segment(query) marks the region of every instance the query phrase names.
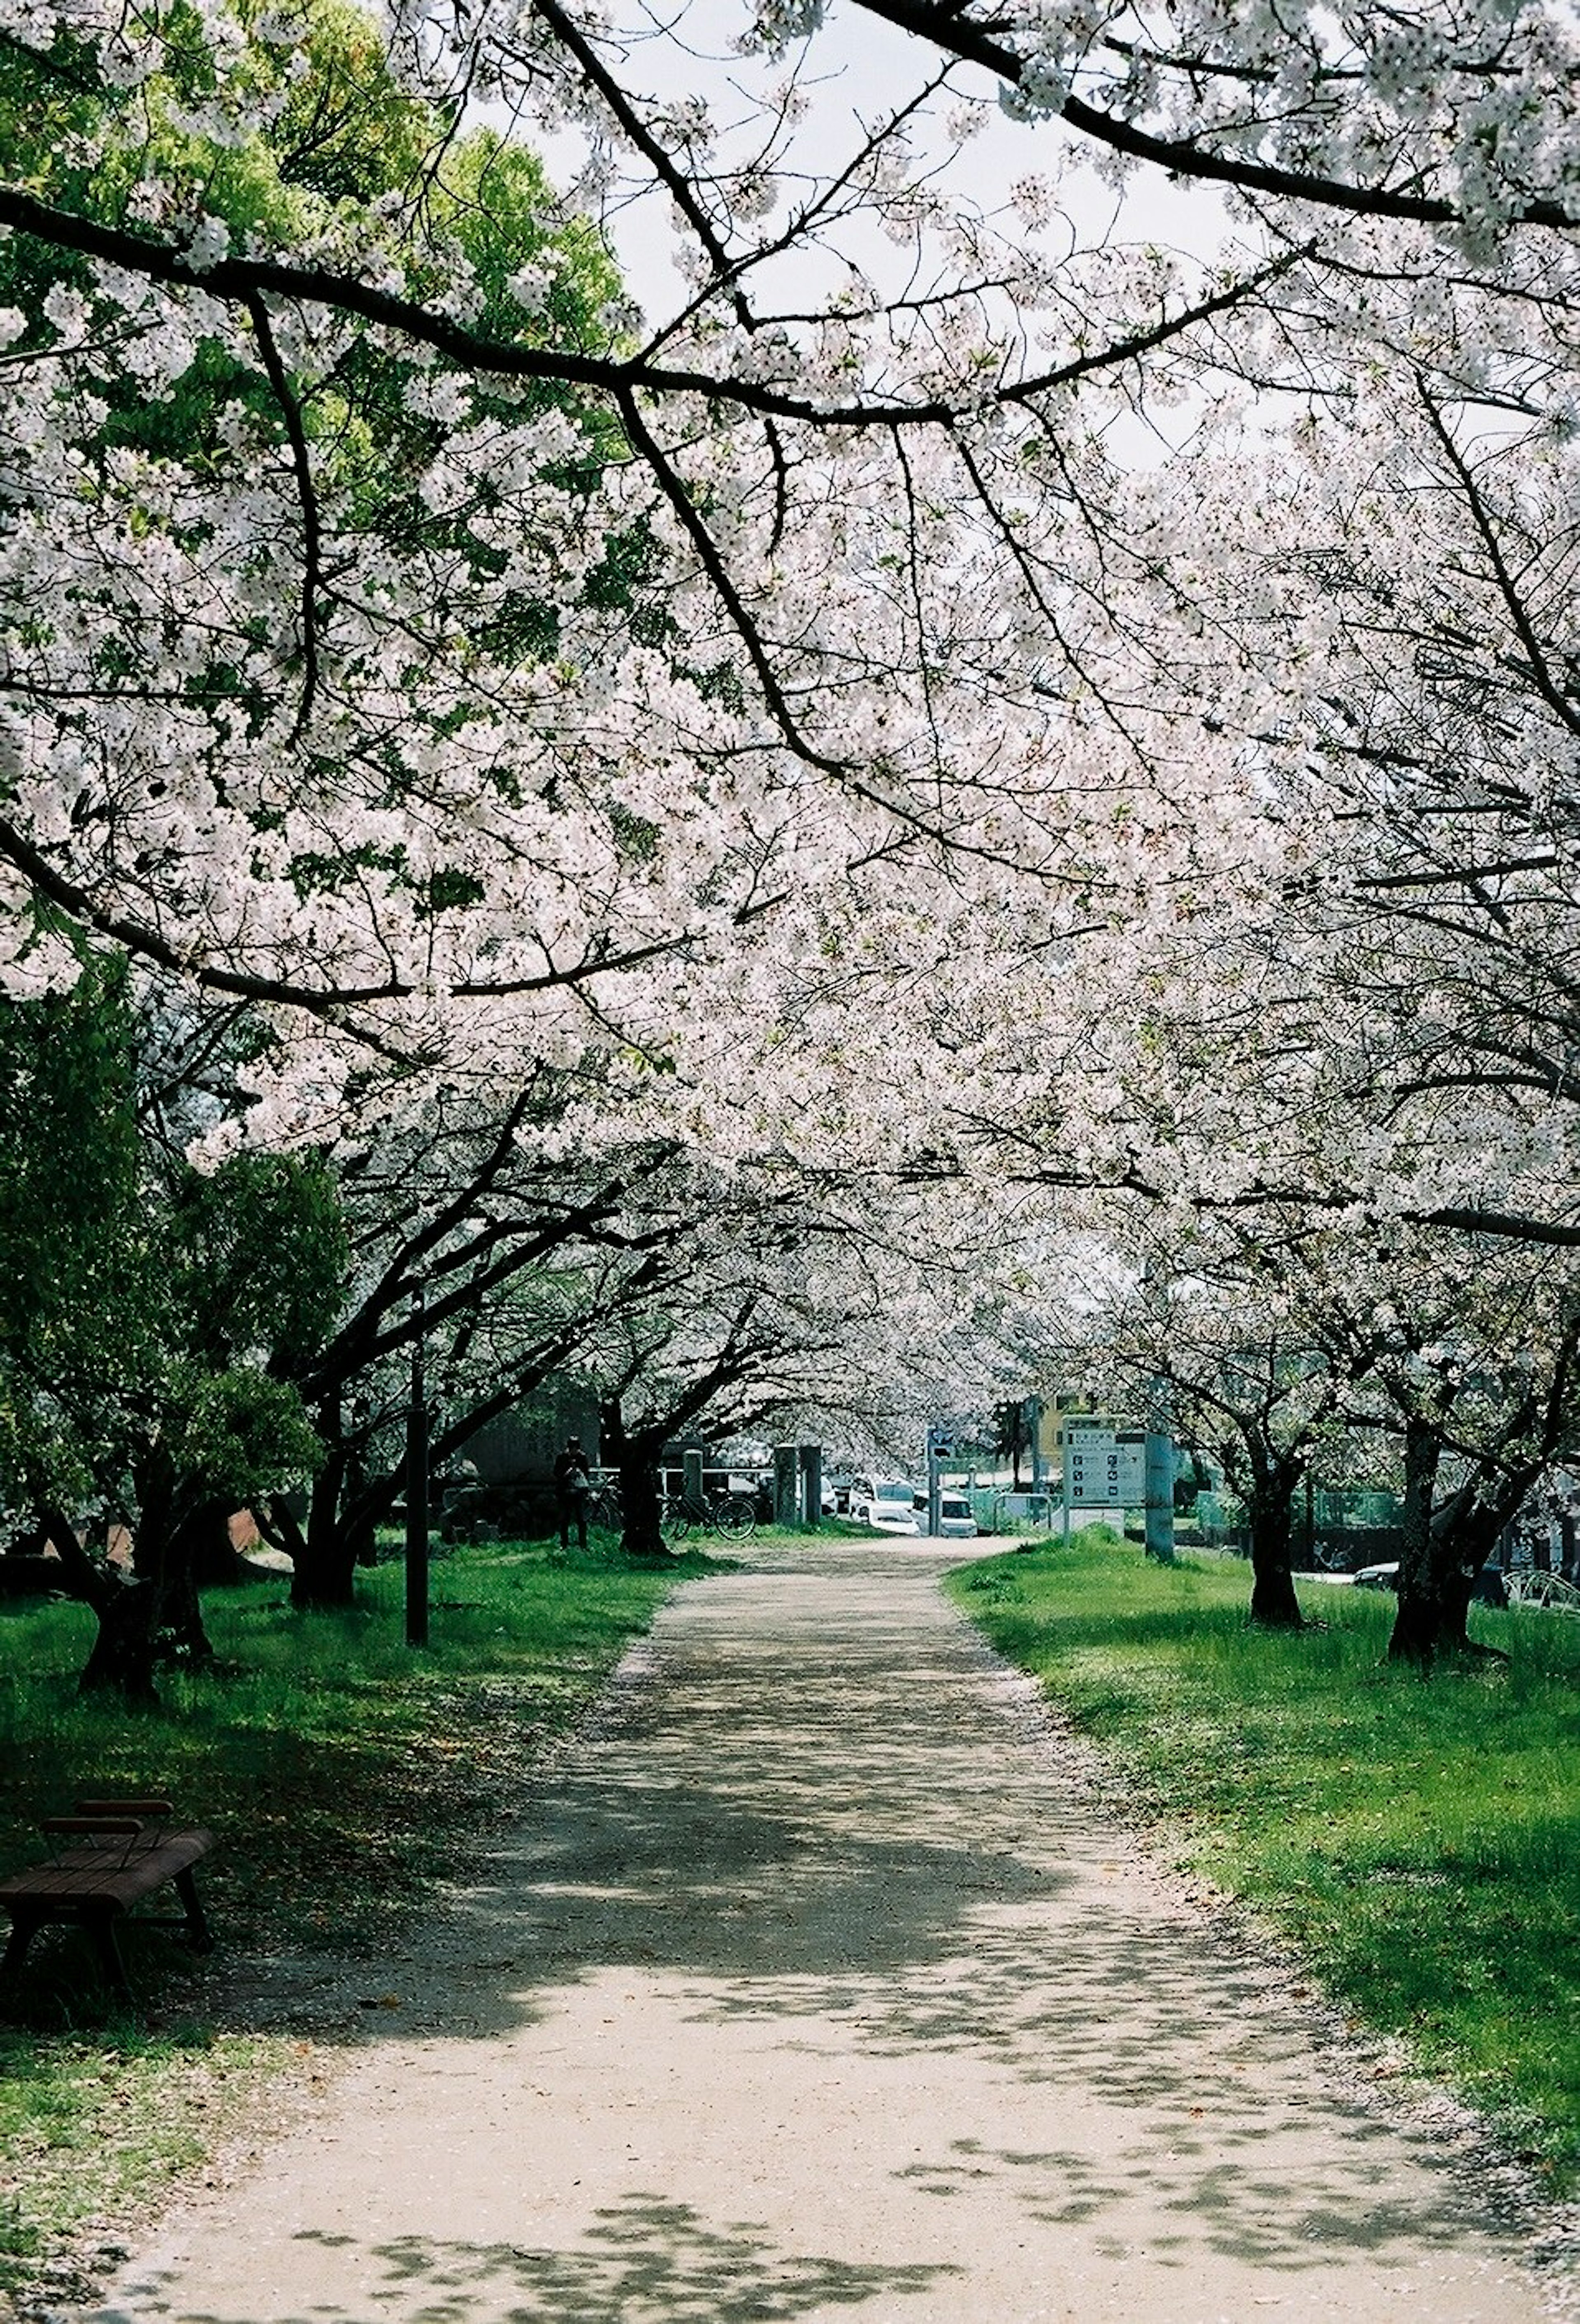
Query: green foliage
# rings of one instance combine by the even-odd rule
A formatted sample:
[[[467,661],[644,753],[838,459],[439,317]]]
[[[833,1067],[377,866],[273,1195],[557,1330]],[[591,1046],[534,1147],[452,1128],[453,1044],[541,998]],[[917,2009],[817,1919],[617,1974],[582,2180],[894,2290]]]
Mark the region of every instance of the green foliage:
[[[216,1372],[180,1357],[171,1363],[163,1378],[166,1418],[162,1441],[173,1470],[192,1501],[219,1500],[239,1507],[294,1480],[313,1474],[321,1464],[322,1447],[305,1414],[296,1389],[247,1365]]]
[[[1065,1554],[1052,1547],[961,1570],[953,1579],[963,1603],[1001,1649],[1032,1672],[1121,1764],[1139,1805],[1166,1816],[1185,1862],[1247,1900],[1289,1937],[1359,2022],[1404,2040],[1425,2066],[1449,2078],[1564,2188],[1580,2173],[1580,1622],[1534,1613],[1473,1616],[1483,1637],[1511,1654],[1509,1666],[1473,1664],[1423,1680],[1384,1658],[1393,1601],[1382,1594],[1331,1587],[1321,1591],[1322,1628],[1289,1635],[1252,1631],[1244,1617],[1244,1567],[1208,1557],[1161,1568],[1095,1527]]]
[[[0,34],[0,174],[77,213],[140,231],[151,203],[162,234],[178,240],[205,216],[224,221],[234,247],[365,249],[416,298],[448,299],[469,272],[478,330],[524,345],[605,348],[621,278],[595,225],[561,215],[539,158],[485,126],[461,130],[449,110],[411,96],[390,71],[381,21],[346,0],[310,0],[287,35],[261,7],[245,56],[226,60],[225,82],[273,109],[269,132],[215,120],[210,101],[220,86],[200,14],[178,0],[162,17],[164,67],[132,90],[102,82],[91,49],[64,38],[44,57]],[[327,535],[404,558],[437,556],[460,594],[506,571],[511,462],[470,461],[466,492],[437,512],[423,491],[432,462],[458,425],[519,422],[558,407],[576,424],[544,468],[545,480],[572,494],[588,488],[624,443],[605,405],[548,379],[504,386],[468,369],[453,376],[362,330],[324,378],[292,383]],[[289,427],[258,349],[200,337],[181,376],[156,388],[106,355],[99,450],[127,447],[201,475],[226,471],[243,441],[285,454]],[[559,648],[560,610],[538,591],[514,588],[489,595],[487,613],[457,613],[454,651],[517,666],[550,661]],[[31,319],[23,346],[54,338],[40,308],[59,284],[94,296],[88,261],[20,235],[0,241],[0,306],[16,305]],[[592,572],[588,597],[628,609],[633,635],[673,645],[674,623],[651,586],[655,550],[644,530],[633,527]],[[234,700],[237,724],[257,727],[272,706],[217,643],[213,663],[188,674],[195,701]],[[457,869],[420,874],[421,905],[436,917],[476,901],[476,883]],[[356,879],[355,861],[307,858],[299,871],[303,891]],[[106,679],[133,677],[109,639],[101,655]],[[387,779],[398,792],[409,771],[392,750]],[[701,679],[710,692],[739,683],[724,670]]]
[[[344,0],[310,0],[287,36],[260,15],[246,57],[226,67],[231,85],[274,109],[270,133],[211,128],[203,109],[219,83],[199,14],[179,1],[162,22],[164,67],[133,90],[105,84],[89,49],[63,38],[44,56],[0,33],[0,172],[46,199],[115,226],[135,221],[130,198],[151,180],[162,186],[179,227],[203,214],[224,221],[233,243],[287,248],[317,242],[355,216],[399,255],[414,297],[439,288],[457,255],[473,271],[481,297],[478,328],[530,344],[579,345],[607,338],[598,318],[621,285],[606,245],[588,221],[559,219],[542,165],[531,152],[482,127],[459,135],[448,114],[403,89],[390,70],[379,20]],[[330,384],[305,402],[304,420],[327,471],[360,485],[365,516],[392,538],[419,530],[465,548],[464,527],[440,527],[404,489],[443,431],[407,410],[403,395],[415,366],[364,339]],[[217,426],[227,405],[240,403],[279,442],[284,427],[261,369],[207,340],[169,393],[113,396],[103,438],[199,465],[217,451]],[[17,236],[0,244],[0,301],[32,314],[52,282],[90,290],[92,272],[84,259]],[[545,293],[532,309],[508,287],[525,264],[543,267]],[[572,401],[551,382],[527,390],[525,409]]]
[[[0,1495],[15,1504],[82,1492],[90,1475],[86,1445],[146,1370],[152,1277],[140,1207],[134,1035],[123,964],[94,958],[70,991],[24,1003],[0,998]]]
[[[93,958],[71,991],[25,1003],[0,1000],[0,1498],[20,1513],[46,1501],[130,1512],[136,1471],[155,1445],[177,1494],[173,1512],[209,1498],[245,1499],[313,1471],[320,1453],[295,1390],[269,1375],[273,1356],[318,1345],[333,1327],[342,1298],[347,1250],[333,1179],[315,1159],[238,1153],[210,1176],[145,1148],[137,1115],[138,1029],[123,964]]]
[[[265,1359],[278,1348],[316,1348],[332,1330],[339,1310],[349,1252],[333,1174],[318,1158],[243,1152],[232,1157],[210,1176],[188,1167],[180,1172],[170,1202],[170,1231],[165,1246],[167,1303],[173,1317],[187,1316],[186,1338],[195,1352],[219,1365],[245,1358]]]
[[[476,327],[491,336],[523,338],[541,345],[577,345],[605,335],[595,330],[594,318],[621,290],[620,278],[605,245],[588,220],[572,220],[548,231],[554,198],[541,163],[529,150],[481,127],[457,141],[433,181],[426,208],[430,226],[464,251],[483,297]],[[508,285],[523,263],[544,262],[548,281],[541,309],[530,318]]]
[[[314,0],[287,42],[254,50],[258,69],[282,100],[270,143],[271,162],[280,186],[301,189],[328,207],[365,205],[393,187],[414,180],[433,142],[437,120],[431,107],[401,89],[389,73],[381,26],[372,14],[342,0]],[[292,57],[304,57],[306,63],[291,70]]]

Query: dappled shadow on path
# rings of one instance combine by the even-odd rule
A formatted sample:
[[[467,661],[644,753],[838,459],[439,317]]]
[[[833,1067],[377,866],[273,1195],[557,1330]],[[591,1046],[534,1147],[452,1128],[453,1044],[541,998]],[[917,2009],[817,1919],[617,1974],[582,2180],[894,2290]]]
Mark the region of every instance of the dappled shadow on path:
[[[869,1559],[835,1606],[810,1586],[800,1618],[796,1578],[745,1576],[710,1587],[658,1640],[658,1681],[633,1690],[615,1727],[576,1766],[461,1906],[481,1957],[516,1974],[457,1989],[444,2030],[484,2034],[545,2007],[555,1990],[612,1969],[656,1973],[703,2043],[709,2026],[756,2020],[783,2046],[888,2059],[966,2060],[1045,2091],[1050,2128],[1074,2106],[1086,2119],[1085,2138],[1021,2151],[945,2136],[907,2172],[914,2190],[944,2204],[985,2176],[1001,2180],[1032,2219],[1089,2226],[1111,2216],[1118,2251],[1129,2209],[1143,2201],[1170,2222],[1154,2256],[1183,2264],[1203,2248],[1267,2268],[1310,2269],[1339,2251],[1380,2253],[1452,2241],[1461,2227],[1447,2202],[1390,2194],[1391,2131],[1370,2112],[1317,2092],[1304,2031],[1251,1968],[1211,1957],[1203,1932],[1105,1859],[1115,1842],[1038,1742],[1023,1696],[989,1683],[980,1643],[937,1603],[919,1624],[916,1591]],[[1306,2153],[1317,2113],[1325,2129],[1319,2163]]]
[[[724,2319],[789,2319],[922,2291],[958,2272],[936,2265],[884,2265],[784,2253],[766,2229],[747,2224],[719,2225],[661,2195],[634,2191],[616,2204],[597,2209],[577,2247],[563,2248],[430,2239],[412,2235],[364,2246],[349,2236],[317,2237],[336,2272],[351,2266],[365,2280],[365,2313],[390,2301],[424,2324],[465,2324],[483,2317],[505,2317],[518,2324],[625,2324],[639,2315],[645,2324],[724,2324]],[[318,2323],[353,2312],[330,2299],[310,2310]]]
[[[1204,1929],[1145,1877],[1050,1742],[1048,1723],[908,1559],[868,1551],[835,1569],[829,1557],[712,1582],[663,1618],[606,1718],[506,1843],[483,1851],[428,1957],[384,1966],[392,2007],[376,2026],[465,2090],[471,2043],[516,2040],[522,2073],[548,2078],[540,2172],[566,2126],[600,2125],[616,2102],[670,2122],[635,2189],[607,2158],[586,2186],[568,2163],[534,2212],[531,2243],[433,2235],[431,2216],[395,2238],[325,2238],[326,2282],[312,2318],[398,2316],[419,2324],[612,2324],[813,2316],[845,2307],[952,2315],[951,2269],[980,2234],[1065,2237],[1101,2262],[1186,2271],[1209,2259],[1291,2278],[1364,2255],[1400,2267],[1455,2248],[1465,2230],[1446,2183],[1399,2163],[1430,2162],[1372,2114],[1319,2089],[1306,2030],[1252,1964],[1215,1956]],[[808,2227],[791,2207],[772,2228],[736,2218],[730,2139],[753,2144],[762,2186],[788,2167],[883,2181],[900,2209],[886,2241]],[[682,2095],[642,2088],[642,2028],[668,2026]],[[778,2074],[803,2095],[803,2119],[753,2118]],[[734,2080],[727,2108],[713,2107],[715,2070]],[[719,2176],[687,2179],[701,2146]],[[522,2030],[552,2025],[540,2058]],[[829,2242],[889,2259],[827,2256]]]

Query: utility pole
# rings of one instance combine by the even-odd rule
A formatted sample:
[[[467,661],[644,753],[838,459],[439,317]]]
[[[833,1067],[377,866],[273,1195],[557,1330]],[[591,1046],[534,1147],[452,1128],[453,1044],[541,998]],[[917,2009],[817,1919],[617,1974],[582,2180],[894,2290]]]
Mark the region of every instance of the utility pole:
[[[1174,1501],[1175,1460],[1171,1427],[1171,1411],[1168,1379],[1161,1373],[1150,1379],[1144,1450],[1145,1508],[1145,1554],[1161,1563],[1174,1563]]]
[[[1172,1435],[1173,1406],[1169,1380],[1161,1370],[1149,1379],[1145,1424],[1144,1464],[1145,1493],[1145,1554],[1162,1563],[1175,1562],[1174,1524],[1175,1454]],[[1148,1261],[1145,1272],[1146,1291],[1163,1348],[1168,1347],[1169,1307],[1167,1278],[1160,1262],[1154,1257]]]
[[[412,1296],[413,1342],[406,1448],[405,1640],[410,1646],[426,1646],[429,1642],[429,1446],[425,1372],[425,1303],[423,1288],[419,1284]]]

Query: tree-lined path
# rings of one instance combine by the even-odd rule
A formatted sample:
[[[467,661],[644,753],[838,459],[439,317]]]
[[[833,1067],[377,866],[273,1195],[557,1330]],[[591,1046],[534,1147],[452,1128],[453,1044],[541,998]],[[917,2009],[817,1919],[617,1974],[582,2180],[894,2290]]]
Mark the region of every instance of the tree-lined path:
[[[111,2295],[117,2315],[253,2324],[313,2318],[441,2324],[712,2324],[712,2319],[861,2316],[919,2324],[1344,2317],[1348,2324],[1428,2314],[1438,2324],[1536,2324],[1539,2302],[1425,2139],[1393,2128],[1343,2087],[1275,1977],[1230,1958],[1096,1805],[1029,1689],[997,1667],[936,1587],[958,1546],[845,1545],[759,1555],[740,1572],[683,1591],[625,1672],[602,1730],[585,1741],[420,1957],[389,1965],[378,2035],[246,2182],[180,2218]]]

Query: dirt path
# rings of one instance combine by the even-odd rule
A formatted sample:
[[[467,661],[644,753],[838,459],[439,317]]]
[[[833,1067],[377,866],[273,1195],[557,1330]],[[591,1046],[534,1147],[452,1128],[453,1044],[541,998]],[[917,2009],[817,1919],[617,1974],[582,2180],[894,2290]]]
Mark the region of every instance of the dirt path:
[[[725,2324],[725,2319],[866,2318],[908,2323],[1243,2324],[1251,2317],[1536,2324],[1538,2298],[1486,2227],[1469,2214],[1429,2139],[1392,2128],[1341,2084],[1277,1976],[1222,1957],[1203,1921],[1095,1806],[1028,1687],[999,1669],[936,1589],[944,1556],[924,1543],[798,1553],[682,1591],[625,1673],[604,1732],[585,1746],[420,1956],[386,1967],[392,2005],[316,2114],[286,2130],[246,2182],[179,2218],[111,2294],[116,2317],[412,2324]]]

